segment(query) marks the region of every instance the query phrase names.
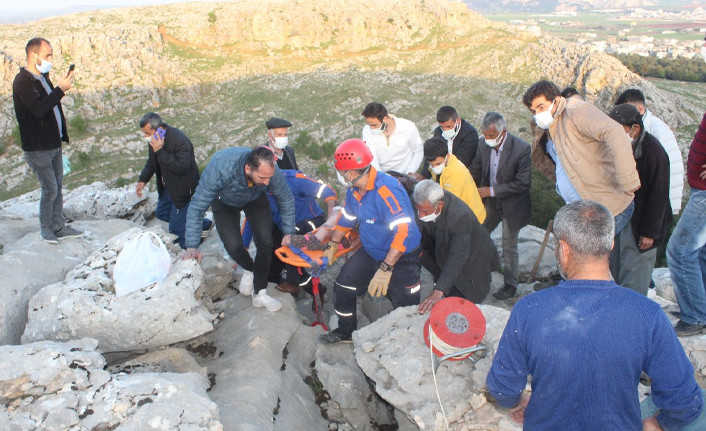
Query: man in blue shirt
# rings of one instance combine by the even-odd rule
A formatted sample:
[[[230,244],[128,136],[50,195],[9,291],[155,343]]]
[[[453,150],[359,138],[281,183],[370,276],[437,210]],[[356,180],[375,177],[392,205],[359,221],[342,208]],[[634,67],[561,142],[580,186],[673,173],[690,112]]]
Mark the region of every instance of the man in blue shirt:
[[[701,392],[693,376],[694,371],[666,316],[658,304],[635,292],[615,284],[610,275],[608,260],[614,237],[614,221],[610,212],[602,205],[592,201],[580,200],[567,205],[557,212],[554,223],[555,253],[560,273],[566,279],[556,286],[524,297],[514,305],[487,378],[487,388],[501,406],[508,408],[513,419],[524,423],[524,430],[643,430],[637,387],[643,371],[651,377],[652,400],[660,410],[659,414],[644,420],[645,429],[680,430],[698,417],[703,408]],[[527,375],[531,375],[532,396],[522,395],[527,382]]]
[[[362,295],[367,290],[374,297],[389,296],[394,307],[420,304],[420,268],[419,247],[421,235],[415,222],[414,212],[409,197],[397,179],[376,170],[372,165],[373,155],[364,142],[358,139],[350,139],[341,143],[337,148],[334,155],[338,178],[348,188],[342,213],[324,255],[331,264],[343,236],[354,227],[358,227],[362,247],[343,265],[334,285],[334,308],[339,320],[339,327],[319,338],[325,344],[351,342],[351,334],[357,328],[356,297]]]

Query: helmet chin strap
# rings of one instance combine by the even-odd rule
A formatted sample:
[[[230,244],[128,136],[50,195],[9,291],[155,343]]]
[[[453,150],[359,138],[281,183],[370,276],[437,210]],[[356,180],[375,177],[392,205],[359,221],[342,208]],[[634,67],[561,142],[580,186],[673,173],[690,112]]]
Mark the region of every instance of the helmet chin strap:
[[[353,184],[354,184],[370,171],[370,165],[368,165],[361,174],[356,177],[350,181],[352,185]]]

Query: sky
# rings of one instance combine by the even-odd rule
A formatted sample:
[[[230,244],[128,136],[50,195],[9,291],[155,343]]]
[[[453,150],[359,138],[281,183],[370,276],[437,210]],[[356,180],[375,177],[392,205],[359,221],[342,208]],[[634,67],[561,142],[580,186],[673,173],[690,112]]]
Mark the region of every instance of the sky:
[[[179,3],[189,1],[226,1],[224,0],[93,0],[32,0],[26,3],[19,1],[12,1],[4,0],[0,2],[0,22],[5,23],[13,23],[37,19],[45,17],[77,12],[100,9],[118,7],[145,6],[162,4]]]

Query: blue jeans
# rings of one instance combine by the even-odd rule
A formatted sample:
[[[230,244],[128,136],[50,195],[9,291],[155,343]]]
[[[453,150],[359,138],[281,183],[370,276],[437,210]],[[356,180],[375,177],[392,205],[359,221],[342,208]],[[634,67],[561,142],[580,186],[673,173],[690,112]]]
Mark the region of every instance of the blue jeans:
[[[183,250],[185,247],[185,235],[186,217],[190,203],[179,209],[174,206],[167,188],[164,188],[162,193],[159,197],[155,213],[156,217],[160,220],[169,223],[169,233],[177,235],[176,241]],[[211,220],[203,219],[203,231],[210,228]]]
[[[689,200],[684,208],[680,219],[671,236],[666,249],[668,266],[670,271],[676,297],[681,310],[681,320],[689,324],[706,324],[706,191],[692,188]]]
[[[634,199],[625,209],[625,210],[614,217],[615,227],[615,236],[617,240],[617,237],[627,225],[630,221],[632,217],[634,210]]]
[[[53,233],[63,228],[65,224],[65,219],[63,213],[63,198],[62,189],[63,173],[62,152],[61,148],[49,150],[24,152],[24,156],[27,163],[37,176],[41,187],[41,193],[39,211],[40,227],[43,234]]]

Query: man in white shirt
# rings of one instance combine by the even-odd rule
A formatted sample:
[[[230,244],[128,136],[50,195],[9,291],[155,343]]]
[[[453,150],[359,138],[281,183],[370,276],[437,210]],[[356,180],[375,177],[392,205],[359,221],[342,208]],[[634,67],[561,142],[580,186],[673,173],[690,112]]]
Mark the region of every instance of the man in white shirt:
[[[367,105],[361,114],[364,118],[366,123],[362,133],[362,139],[370,149],[374,158],[372,165],[383,172],[394,171],[401,173],[416,173],[423,161],[423,143],[416,125],[411,121],[390,115],[382,104],[373,102]]]
[[[645,130],[652,135],[656,137],[667,153],[670,164],[670,176],[669,197],[672,210],[675,215],[679,213],[682,205],[682,197],[684,181],[684,166],[683,157],[678,145],[674,134],[669,127],[663,121],[652,114],[645,106],[645,95],[638,89],[633,88],[624,91],[617,99],[616,105],[628,103],[636,107],[641,115]]]

